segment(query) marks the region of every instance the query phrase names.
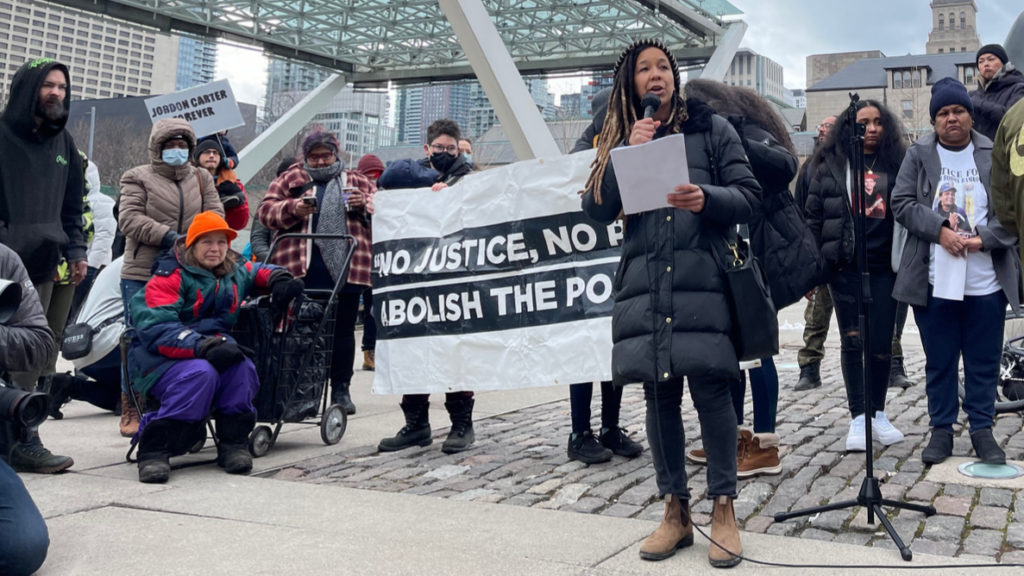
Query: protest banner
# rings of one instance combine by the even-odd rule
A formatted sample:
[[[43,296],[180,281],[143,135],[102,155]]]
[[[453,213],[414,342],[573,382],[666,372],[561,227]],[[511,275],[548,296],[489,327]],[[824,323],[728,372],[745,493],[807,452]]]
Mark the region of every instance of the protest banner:
[[[382,191],[376,195],[373,228],[374,315],[378,324],[374,393],[396,394],[499,390],[611,380],[611,320],[614,281],[623,231],[619,223],[607,226],[595,223],[582,212],[579,192],[585,187],[594,151],[547,160],[530,160],[468,176],[455,186],[435,193],[427,189]]]
[[[228,80],[224,79],[173,93],[146,99],[146,104],[150,118],[153,123],[166,118],[182,118],[190,123],[197,137],[201,137],[245,125]]]

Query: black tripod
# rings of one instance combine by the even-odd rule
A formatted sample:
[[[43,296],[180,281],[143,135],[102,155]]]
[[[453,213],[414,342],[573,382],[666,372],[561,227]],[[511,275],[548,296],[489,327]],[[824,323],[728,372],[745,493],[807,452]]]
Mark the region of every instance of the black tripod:
[[[866,241],[866,204],[864,192],[864,138],[865,126],[856,122],[859,98],[858,94],[852,94],[847,120],[850,124],[850,181],[854,224],[857,266],[861,279],[857,297],[861,340],[864,344],[862,351],[862,381],[865,407],[870,412],[872,403],[871,374],[867,362],[869,355],[868,348],[870,323],[868,319],[868,311],[872,301],[870,289]],[[866,474],[856,499],[792,512],[775,514],[774,518],[777,523],[796,517],[807,516],[829,511],[861,506],[867,510],[867,524],[874,524],[875,514],[900,551],[902,558],[906,561],[912,560],[913,554],[900,537],[883,511],[881,505],[921,512],[930,517],[937,512],[933,506],[911,504],[882,498],[878,479],[873,474],[872,419],[869,414],[865,414]]]

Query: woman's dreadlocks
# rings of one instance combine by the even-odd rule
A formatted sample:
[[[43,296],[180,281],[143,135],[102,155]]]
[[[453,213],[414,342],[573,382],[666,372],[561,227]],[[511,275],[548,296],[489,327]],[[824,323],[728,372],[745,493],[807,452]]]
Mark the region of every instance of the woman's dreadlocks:
[[[622,52],[614,68],[614,81],[603,126],[598,141],[597,157],[592,165],[593,170],[586,184],[586,191],[593,190],[594,199],[597,204],[602,204],[601,184],[610,160],[611,150],[628,139],[633,126],[642,116],[640,105],[641,98],[636,94],[634,83],[635,65],[640,53],[647,48],[655,47],[663,51],[669,59],[673,75],[674,95],[670,117],[666,123],[670,128],[670,133],[678,133],[688,117],[677,64],[672,52],[661,41],[654,39],[645,39],[634,42]]]

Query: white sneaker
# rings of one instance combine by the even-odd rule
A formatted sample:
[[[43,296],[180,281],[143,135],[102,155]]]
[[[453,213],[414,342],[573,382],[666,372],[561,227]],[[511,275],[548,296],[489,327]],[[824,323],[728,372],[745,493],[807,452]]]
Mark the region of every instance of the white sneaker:
[[[904,440],[904,435],[889,422],[887,416],[884,412],[878,411],[872,421],[872,433],[873,439],[878,441],[887,446],[900,442]]]
[[[866,450],[865,433],[865,416],[862,414],[851,421],[846,443],[846,448],[848,452],[862,452]]]

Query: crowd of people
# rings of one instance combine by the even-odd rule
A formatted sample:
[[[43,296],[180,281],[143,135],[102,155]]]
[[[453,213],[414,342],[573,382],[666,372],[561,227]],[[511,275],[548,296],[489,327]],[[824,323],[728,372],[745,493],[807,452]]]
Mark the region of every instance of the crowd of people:
[[[1020,161],[1024,129],[1024,77],[996,44],[978,51],[979,85],[973,92],[952,77],[931,85],[931,132],[910,135],[886,104],[869,99],[820,122],[815,154],[801,166],[784,123],[765,100],[749,89],[699,79],[683,85],[672,51],[658,40],[639,40],[623,51],[614,68],[614,85],[593,100],[593,121],[572,151],[595,150],[596,158],[582,197],[583,212],[602,225],[623,219],[624,233],[613,315],[612,381],[601,382],[600,433],[591,429],[592,382],[570,385],[572,430],[567,445],[568,458],[589,464],[639,456],[645,448],[618,424],[624,383],[642,383],[647,411],[647,437],[665,512],[661,525],[641,546],[640,557],[659,561],[694,543],[686,460],[707,466],[709,500],[713,500],[710,563],[718,568],[738,565],[742,547],[733,509],[738,479],[782,472],[776,426],[780,377],[770,356],[742,370],[719,246],[745,239],[765,270],[776,311],[807,298],[798,392],[821,387],[821,362],[833,309],[837,318],[849,416],[847,451],[870,450],[864,424],[871,417],[874,440],[888,446],[905,440],[886,414],[886,390],[913,386],[904,368],[901,340],[910,307],[921,331],[931,432],[922,460],[935,465],[952,455],[954,426],[959,421],[958,370],[963,359],[966,414],[974,451],[985,464],[1006,463],[992,432],[1005,314],[1020,306],[1020,236],[1024,231],[1024,168]],[[430,124],[422,157],[389,162],[367,154],[349,168],[336,135],[319,129],[305,137],[295,157],[286,159],[254,213],[236,170],[239,159],[225,132],[198,137],[184,119],[156,121],[149,137],[149,162],[122,174],[116,204],[100,193],[98,173],[65,130],[70,105],[68,67],[51,59],[27,62],[13,78],[10,101],[0,122],[0,271],[25,287],[23,306],[0,331],[0,368],[15,387],[50,393],[54,419],[67,401],[80,400],[121,415],[120,433],[138,443],[140,482],[161,483],[170,479],[170,460],[203,439],[207,417],[216,424],[218,465],[236,475],[253,468],[245,443],[257,422],[253,401],[260,384],[251,354],[230,336],[245,298],[262,293],[281,312],[305,290],[337,290],[329,398],[351,415],[357,411],[350,392],[356,359],[356,326],[363,309],[363,369],[376,369],[371,266],[374,195],[390,189],[454,187],[475,171],[471,142],[452,119]],[[620,185],[610,153],[618,146],[638,146],[674,134],[684,135],[689,181],[666,193],[667,208],[623,217]],[[14,472],[57,473],[73,466],[73,459],[48,451],[35,428],[15,435],[0,428],[0,495],[25,492]],[[0,526],[21,525],[19,550],[28,555],[10,560],[0,533],[0,572],[30,574],[45,555],[45,526],[30,501],[0,508]],[[428,394],[403,396],[404,427],[377,447],[384,452],[432,444]],[[473,391],[447,393],[444,404],[452,424],[441,451],[456,454],[474,445]],[[75,357],[76,374],[55,372],[61,334],[84,322],[98,346]],[[686,452],[681,403],[687,385],[701,424],[702,445]],[[860,255],[870,272],[870,339],[861,338],[859,319]],[[865,255],[856,254],[852,190],[865,190]],[[864,183],[852,184],[849,141],[858,124],[863,131]],[[116,343],[126,328],[133,332],[125,372]],[[357,244],[326,238],[276,238],[289,233],[354,236]],[[251,221],[251,242],[241,254],[230,244]],[[743,427],[746,384],[749,379],[753,408],[752,428]],[[644,114],[640,99],[653,94],[660,103],[652,117]],[[1024,390],[1008,385],[1004,395],[1024,398]],[[869,406],[862,385],[867,372],[872,386]]]

